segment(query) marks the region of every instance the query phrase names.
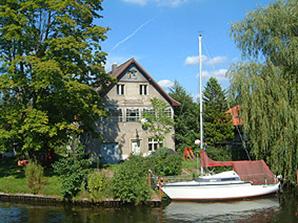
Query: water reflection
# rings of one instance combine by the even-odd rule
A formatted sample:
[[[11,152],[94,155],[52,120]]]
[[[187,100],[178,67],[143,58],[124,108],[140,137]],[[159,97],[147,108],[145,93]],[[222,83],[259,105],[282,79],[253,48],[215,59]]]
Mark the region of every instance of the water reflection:
[[[233,222],[238,221],[242,219],[246,219],[254,215],[259,212],[266,210],[278,210],[279,206],[279,202],[277,198],[268,198],[266,199],[262,199],[241,201],[220,203],[192,203],[172,202],[166,207],[164,211],[166,219],[170,222]]]
[[[219,222],[256,223],[254,222],[263,223],[272,222],[276,223],[283,222],[298,222],[298,194],[296,190],[289,193],[284,193],[279,199],[275,196],[269,198],[221,203],[179,203],[173,202],[166,206],[161,208],[139,207],[105,208],[89,208],[45,206],[13,203],[6,203],[0,202],[0,223],[41,223],[45,222],[50,223],[177,223],[200,222]]]
[[[13,223],[17,222],[28,223],[41,223],[43,222],[52,223],[102,223],[109,222],[114,223],[121,222],[125,223],[136,222],[144,222],[149,223],[162,222],[162,208],[136,207],[110,208],[94,208],[62,207],[54,207],[19,204],[7,203],[0,203],[0,223]]]

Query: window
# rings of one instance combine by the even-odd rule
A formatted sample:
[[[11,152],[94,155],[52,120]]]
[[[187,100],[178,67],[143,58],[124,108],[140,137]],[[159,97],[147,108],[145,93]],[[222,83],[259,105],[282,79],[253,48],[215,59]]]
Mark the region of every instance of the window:
[[[143,109],[143,114],[149,114],[154,115],[155,113],[153,108],[146,108],[148,109]]]
[[[129,122],[134,122],[139,121],[140,116],[139,113],[139,109],[127,109],[126,112],[126,121]]]
[[[117,95],[124,95],[124,84],[117,84]]]
[[[158,142],[158,140],[154,138],[149,138],[148,141],[148,150],[150,151],[154,151],[158,149],[158,148],[163,146],[162,143],[163,142]]]
[[[148,95],[148,86],[146,85],[140,85],[139,87],[139,91],[140,95]]]
[[[171,108],[166,108],[165,111],[165,115],[169,116],[167,117],[172,117],[172,113]]]
[[[133,69],[129,71],[128,74],[128,78],[131,79],[136,79],[137,77],[136,72],[137,74],[137,71]]]
[[[122,109],[111,109],[110,112],[112,120],[115,120],[113,121],[117,120],[119,122],[123,122],[124,120],[123,121],[123,116]]]

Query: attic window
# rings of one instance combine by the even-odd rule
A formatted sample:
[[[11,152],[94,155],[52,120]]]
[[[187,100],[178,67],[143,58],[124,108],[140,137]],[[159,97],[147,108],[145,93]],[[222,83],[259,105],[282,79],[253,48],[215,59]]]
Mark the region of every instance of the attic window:
[[[131,79],[136,79],[137,77],[137,73],[136,75],[137,71],[138,70],[132,69],[129,71],[128,72],[128,78]]]

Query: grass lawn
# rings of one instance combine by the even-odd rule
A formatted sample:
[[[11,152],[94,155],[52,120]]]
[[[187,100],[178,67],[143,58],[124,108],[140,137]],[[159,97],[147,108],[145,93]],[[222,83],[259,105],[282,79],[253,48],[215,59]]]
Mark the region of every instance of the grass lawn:
[[[17,162],[15,159],[11,158],[6,158],[1,160],[0,161],[0,192],[11,193],[31,193],[31,191],[28,187],[26,177],[25,179],[24,167],[19,167],[17,166]],[[45,176],[45,182],[46,182],[43,189],[42,188],[41,194],[48,195],[53,195],[62,196],[61,189],[61,184],[57,176],[54,176],[50,174],[49,174]]]

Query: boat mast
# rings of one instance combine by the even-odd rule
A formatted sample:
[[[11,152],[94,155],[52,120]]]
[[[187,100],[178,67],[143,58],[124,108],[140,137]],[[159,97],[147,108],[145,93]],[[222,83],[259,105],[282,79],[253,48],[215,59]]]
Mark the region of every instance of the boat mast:
[[[203,112],[202,95],[202,36],[203,35],[199,34],[199,94],[200,112],[200,149],[202,149],[204,148],[203,143]],[[201,174],[204,174],[204,170],[201,164]]]
[[[200,112],[200,149],[203,149],[203,115],[202,117],[203,113],[202,94],[202,36],[200,33],[199,38],[199,94]]]

